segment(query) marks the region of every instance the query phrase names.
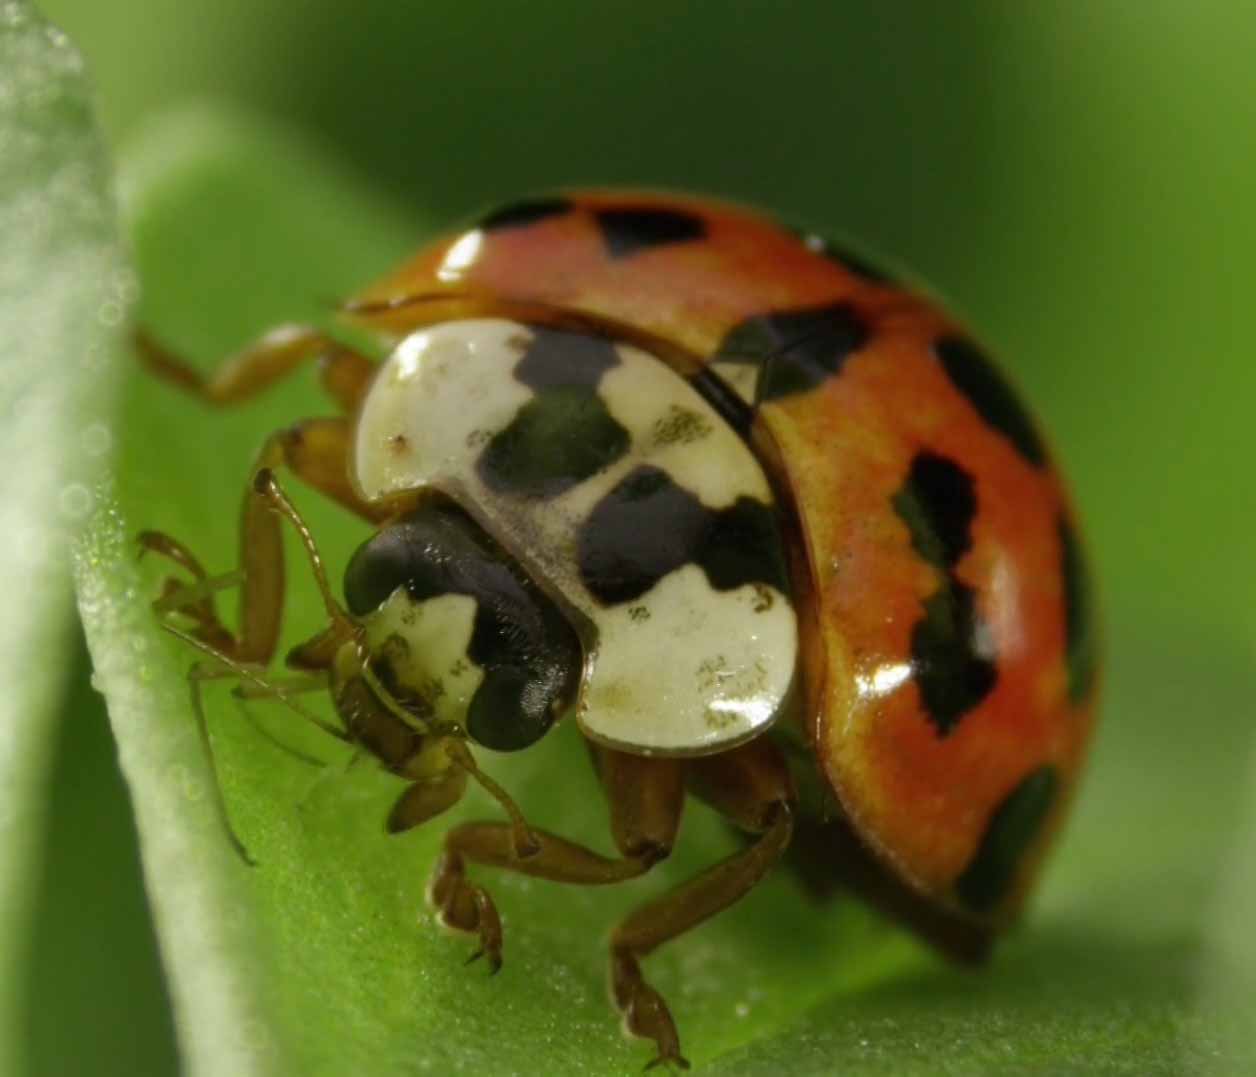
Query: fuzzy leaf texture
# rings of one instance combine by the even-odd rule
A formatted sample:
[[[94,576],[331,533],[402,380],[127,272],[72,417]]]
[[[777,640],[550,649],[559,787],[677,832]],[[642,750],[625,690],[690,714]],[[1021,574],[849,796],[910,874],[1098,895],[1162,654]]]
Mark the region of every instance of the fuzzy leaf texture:
[[[0,619],[0,948],[0,1072],[18,1072],[21,1062],[22,973],[43,856],[40,841],[46,818],[49,773],[60,706],[73,660],[74,626],[67,564],[71,540],[92,507],[93,471],[109,448],[110,429],[104,424],[108,359],[124,318],[129,287],[118,243],[109,172],[94,120],[81,59],[65,37],[21,3],[0,3],[0,329],[0,458],[5,462],[0,487],[0,589],[9,605]]]

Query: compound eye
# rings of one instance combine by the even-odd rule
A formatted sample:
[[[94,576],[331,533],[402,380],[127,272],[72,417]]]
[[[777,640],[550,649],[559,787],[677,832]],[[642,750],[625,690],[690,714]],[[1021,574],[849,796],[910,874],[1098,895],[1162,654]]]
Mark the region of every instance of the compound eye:
[[[551,704],[554,697],[553,686],[546,683],[548,670],[543,668],[530,671],[514,667],[498,667],[490,670],[472,700],[467,712],[467,731],[476,742],[489,749],[506,752],[515,751],[528,747],[537,741],[548,731],[554,720]]]
[[[498,751],[516,751],[539,741],[574,696],[582,667],[582,650],[574,630],[558,607],[469,516],[451,504],[433,501],[370,537],[353,555],[345,572],[345,598],[351,613],[368,621],[402,587],[416,606],[447,595],[464,596],[475,604],[464,656],[470,666],[482,671],[483,678],[465,706],[466,731],[480,745]],[[441,647],[414,646],[412,662],[422,663]],[[411,671],[409,688],[418,691],[420,678]],[[405,696],[407,685],[401,684],[396,691]],[[396,629],[404,637],[408,630],[403,624]],[[462,713],[448,719],[463,722]]]
[[[345,571],[344,590],[346,604],[353,615],[360,617],[379,609],[397,588],[412,582],[421,569],[422,557],[421,545],[411,541],[414,537],[406,527],[392,527],[381,531],[370,538],[355,551]]]

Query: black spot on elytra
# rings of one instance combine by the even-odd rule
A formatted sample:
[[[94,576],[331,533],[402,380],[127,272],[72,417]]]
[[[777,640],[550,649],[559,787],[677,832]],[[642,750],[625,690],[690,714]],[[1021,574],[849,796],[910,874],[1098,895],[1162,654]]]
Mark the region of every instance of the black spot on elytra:
[[[942,737],[948,735],[964,715],[979,704],[992,689],[997,678],[988,629],[976,610],[975,592],[954,575],[955,566],[971,546],[971,524],[977,508],[972,477],[950,459],[924,451],[914,458],[907,480],[891,500],[896,512],[909,528],[913,548],[941,574],[941,587],[924,602],[924,617],[914,627],[912,637],[914,675],[927,715]]]
[[[687,211],[662,208],[643,207],[596,210],[594,216],[611,258],[617,259],[629,257],[643,250],[702,239],[706,236],[706,225],[700,216]]]
[[[711,361],[758,365],[762,368],[757,381],[756,402],[762,402],[813,389],[829,378],[838,375],[847,359],[866,344],[870,334],[868,327],[856,311],[846,302],[818,307],[778,312],[748,318],[731,329],[721,342]]]
[[[479,222],[478,227],[486,231],[498,231],[529,226],[547,218],[563,215],[571,211],[573,207],[569,200],[559,197],[542,197],[515,202],[499,208],[485,215]]]
[[[573,629],[555,605],[483,530],[454,505],[435,501],[380,530],[354,553],[345,572],[345,595],[350,612],[359,617],[375,611],[401,586],[417,602],[448,594],[468,595],[477,602],[467,656],[484,670],[484,678],[468,706],[468,731],[477,742],[497,750],[514,750],[532,744],[553,724],[555,708],[571,700],[580,674],[583,653]],[[390,670],[381,669],[381,677],[405,700],[405,687]]]
[[[1089,574],[1076,532],[1067,518],[1062,516],[1058,524],[1065,603],[1066,638],[1069,698],[1072,703],[1077,704],[1083,701],[1092,688],[1097,664],[1097,651],[1091,606]]]
[[[974,609],[974,590],[951,578],[949,583],[925,601],[925,618],[914,627],[912,638],[914,674],[927,713],[941,735],[947,735],[965,714],[976,706],[988,695],[996,680],[996,666],[985,656],[990,646],[981,639],[985,627]]]
[[[477,472],[488,487],[500,493],[543,499],[554,498],[613,463],[629,449],[630,437],[626,429],[613,418],[597,390],[604,374],[621,362],[611,342],[600,338],[536,327],[513,373],[516,380],[534,390],[535,396],[520,407],[508,425],[492,435],[476,463]]]
[[[1010,440],[1019,453],[1034,466],[1041,466],[1047,462],[1047,452],[1031,417],[1012,389],[994,365],[972,341],[960,336],[945,336],[935,343],[934,350],[953,384],[969,401],[985,422]]]
[[[949,571],[968,550],[971,544],[970,527],[976,511],[976,501],[972,477],[949,458],[923,451],[913,459],[907,481],[894,498],[895,509],[910,529],[913,547],[921,556],[942,571]]]
[[[772,506],[744,496],[726,509],[711,510],[659,468],[641,465],[604,496],[580,528],[577,557],[581,576],[590,593],[602,604],[613,605],[638,599],[668,574],[688,564],[698,564],[715,590],[732,590],[750,582],[769,585],[787,594],[785,563]]]
[[[956,883],[956,892],[963,903],[975,912],[984,913],[994,908],[1007,895],[1023,855],[1039,834],[1058,792],[1059,780],[1054,767],[1045,765],[1027,775],[999,805],[992,815],[975,856]]]

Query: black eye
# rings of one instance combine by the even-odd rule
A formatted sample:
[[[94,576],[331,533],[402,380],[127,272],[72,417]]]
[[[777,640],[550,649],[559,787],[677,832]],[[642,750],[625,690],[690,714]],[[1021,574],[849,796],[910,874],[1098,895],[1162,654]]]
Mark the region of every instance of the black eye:
[[[479,578],[496,566],[499,573],[504,555],[472,520],[452,503],[434,499],[410,515],[385,526],[357,549],[346,568],[344,583],[345,598],[351,612],[358,617],[378,609],[398,587],[405,586],[416,602],[453,592],[478,597],[477,590],[484,587]]]
[[[379,532],[357,549],[347,566],[344,581],[345,598],[350,612],[356,616],[362,616],[379,608],[398,587],[409,583],[421,568],[407,528],[397,525]]]
[[[451,503],[433,501],[374,535],[355,552],[346,570],[344,586],[347,605],[355,616],[364,616],[380,608],[400,586],[418,603],[445,594],[463,594],[475,599],[476,611],[466,657],[483,671],[484,678],[469,705],[466,717],[468,734],[479,744],[497,751],[514,751],[535,743],[553,724],[555,712],[572,700],[578,683],[584,655],[577,636],[561,610],[471,518]]]
[[[541,738],[554,722],[550,704],[552,695],[544,690],[538,691],[537,676],[540,670],[531,672],[514,667],[499,667],[488,672],[472,700],[467,713],[467,730],[474,740],[485,747],[499,751],[513,751],[528,747]]]

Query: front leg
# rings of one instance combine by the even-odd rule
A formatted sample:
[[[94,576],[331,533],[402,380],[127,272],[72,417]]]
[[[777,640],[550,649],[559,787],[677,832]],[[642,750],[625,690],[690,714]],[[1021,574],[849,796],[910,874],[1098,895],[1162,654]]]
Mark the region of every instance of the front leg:
[[[274,482],[271,467],[284,465],[311,485],[365,515],[370,511],[348,488],[346,464],[352,433],[347,419],[310,419],[271,436],[261,450],[242,498],[238,566],[232,572],[210,577],[197,557],[183,544],[162,532],[148,531],[139,534],[141,552],[155,553],[177,564],[193,578],[191,584],[168,578],[153,607],[165,628],[208,655],[212,662],[194,666],[189,675],[194,714],[215,788],[216,804],[231,842],[246,861],[251,861],[227,819],[200,692],[202,680],[234,677],[251,686],[250,692],[278,699],[332,736],[344,740],[345,734],[293,700],[294,689],[262,676],[278,645],[284,602],[284,569],[281,514],[284,509],[308,544],[317,579],[326,589],[312,537]],[[237,632],[232,632],[219,617],[213,600],[217,591],[239,587],[240,609]],[[331,652],[321,664],[306,661],[302,668],[313,671],[327,668]],[[326,635],[344,638],[344,626],[334,623]],[[303,680],[298,690],[326,682],[324,678]],[[192,623],[188,632],[173,623],[176,618]]]
[[[446,925],[477,933],[494,971],[501,963],[501,928],[497,911],[486,891],[466,878],[466,862],[480,863],[556,881],[586,885],[615,883],[639,876],[670,853],[679,824],[686,780],[691,790],[741,828],[762,836],[752,845],[629,915],[613,932],[611,943],[611,992],[629,1033],[655,1041],[656,1056],[649,1066],[664,1064],[687,1068],[673,1018],[663,997],[644,979],[639,962],[659,946],[689,930],[738,900],[761,880],[786,849],[792,832],[794,794],[784,759],[765,738],[714,756],[684,761],[642,757],[594,747],[595,762],[610,803],[612,832],[622,857],[613,860],[546,832],[533,831],[540,849],[524,859],[517,856],[509,824],[469,823],[450,830],[428,894]]]
[[[525,858],[517,854],[517,832],[511,824],[478,822],[463,824],[448,832],[429,889],[429,898],[445,925],[480,935],[481,954],[486,955],[494,972],[500,967],[502,942],[500,920],[489,893],[466,877],[467,862],[492,866],[554,881],[586,885],[606,885],[637,877],[668,855],[674,842],[684,797],[682,764],[677,760],[647,759],[605,749],[595,749],[599,770],[610,799],[612,831],[621,857],[607,858],[583,846],[544,831],[530,830],[536,846]]]
[[[155,553],[175,562],[194,577],[191,585],[168,579],[154,608],[162,617],[174,611],[193,620],[195,637],[237,661],[263,666],[271,662],[279,637],[284,598],[284,567],[281,518],[274,512],[271,500],[250,481],[245,487],[240,508],[239,559],[236,571],[210,578],[198,560],[183,544],[159,531],[141,532],[139,541],[142,551]],[[348,463],[352,438],[351,424],[343,418],[308,419],[269,436],[250,470],[250,479],[265,470],[286,467],[302,481],[366,519],[375,520],[380,511],[359,498],[348,483]],[[233,634],[220,620],[213,605],[213,592],[230,587],[240,587],[239,631]]]

